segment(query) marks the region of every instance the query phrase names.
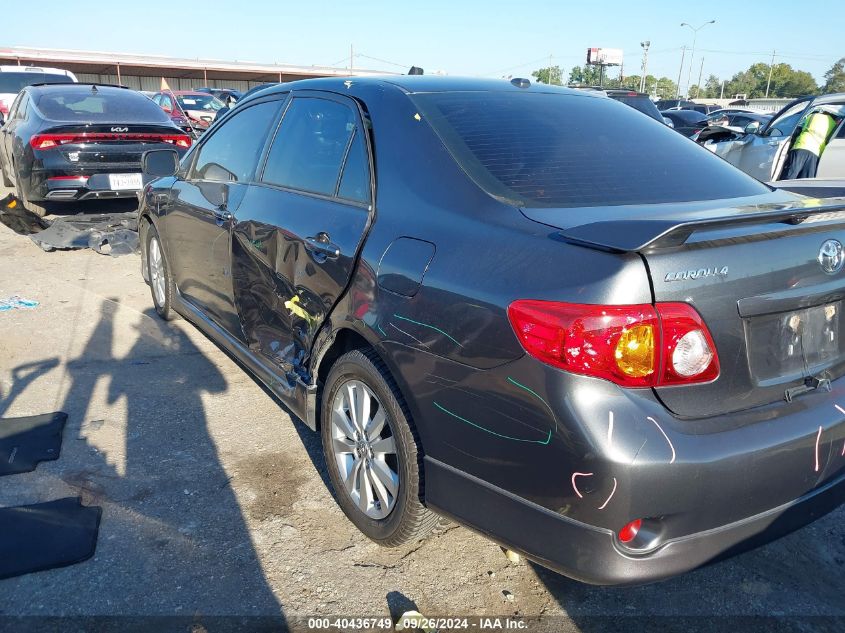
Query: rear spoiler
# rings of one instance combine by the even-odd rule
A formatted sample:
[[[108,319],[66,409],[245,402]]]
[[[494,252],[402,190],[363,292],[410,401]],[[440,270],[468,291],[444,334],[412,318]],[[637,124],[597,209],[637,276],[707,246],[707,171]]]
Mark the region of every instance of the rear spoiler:
[[[683,245],[695,231],[746,225],[773,224],[779,223],[798,225],[810,219],[814,222],[832,220],[845,221],[845,200],[839,200],[834,203],[808,208],[791,208],[772,211],[755,212],[694,220],[682,221],[667,219],[636,219],[593,222],[560,231],[554,237],[568,242],[596,249],[617,252],[636,252]]]

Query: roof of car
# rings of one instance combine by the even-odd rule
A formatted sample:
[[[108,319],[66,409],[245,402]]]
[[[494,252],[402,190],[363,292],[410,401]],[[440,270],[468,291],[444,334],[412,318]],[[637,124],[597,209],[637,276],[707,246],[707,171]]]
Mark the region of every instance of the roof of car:
[[[286,91],[311,89],[344,92],[354,87],[392,85],[409,94],[433,92],[515,92],[556,93],[596,97],[589,91],[579,90],[560,86],[531,82],[528,87],[518,87],[525,81],[518,78],[510,79],[492,79],[457,77],[448,76],[393,75],[389,76],[366,76],[334,77],[307,79],[272,85],[257,91],[249,96],[250,101],[255,94],[264,96]]]
[[[209,96],[209,93],[202,92],[193,90],[168,90],[159,92],[170,93],[179,96],[191,96],[189,95],[198,96]]]
[[[97,92],[104,91],[110,92],[115,91],[120,91],[121,93],[130,92],[136,92],[131,90],[126,86],[107,84],[77,83],[38,83],[28,86],[26,89],[39,92],[62,91],[66,91],[70,90],[77,91],[90,91],[95,88]]]

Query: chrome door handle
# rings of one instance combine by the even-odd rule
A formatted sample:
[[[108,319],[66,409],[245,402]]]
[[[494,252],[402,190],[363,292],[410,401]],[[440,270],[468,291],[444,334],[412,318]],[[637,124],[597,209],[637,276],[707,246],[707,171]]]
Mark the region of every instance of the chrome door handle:
[[[340,248],[335,244],[331,242],[328,234],[321,232],[315,237],[308,237],[304,239],[305,248],[313,253],[324,261],[327,259],[337,259],[341,253]]]

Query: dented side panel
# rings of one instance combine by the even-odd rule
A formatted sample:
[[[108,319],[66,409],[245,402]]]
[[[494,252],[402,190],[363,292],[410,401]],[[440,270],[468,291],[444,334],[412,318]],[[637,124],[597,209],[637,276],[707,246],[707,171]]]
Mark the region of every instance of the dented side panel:
[[[316,333],[349,282],[359,247],[363,240],[369,220],[369,212],[361,207],[262,185],[251,185],[240,207],[234,227],[232,243],[232,278],[234,299],[247,342],[251,349],[270,359],[287,374],[308,379],[307,363]],[[338,247],[338,257],[329,257],[307,248],[306,240],[322,234]]]

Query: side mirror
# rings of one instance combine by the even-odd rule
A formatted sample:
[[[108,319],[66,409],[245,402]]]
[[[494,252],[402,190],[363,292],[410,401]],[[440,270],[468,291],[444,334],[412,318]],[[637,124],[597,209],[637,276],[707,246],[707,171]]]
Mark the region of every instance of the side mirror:
[[[157,177],[167,177],[176,174],[179,168],[179,156],[177,150],[165,149],[159,150],[150,150],[143,153],[141,162],[143,173],[150,176]]]
[[[664,124],[671,128],[674,128],[674,124],[672,120],[668,117],[663,116],[665,117],[662,117]]]
[[[760,121],[751,121],[744,129],[745,134],[756,134],[760,127]]]

